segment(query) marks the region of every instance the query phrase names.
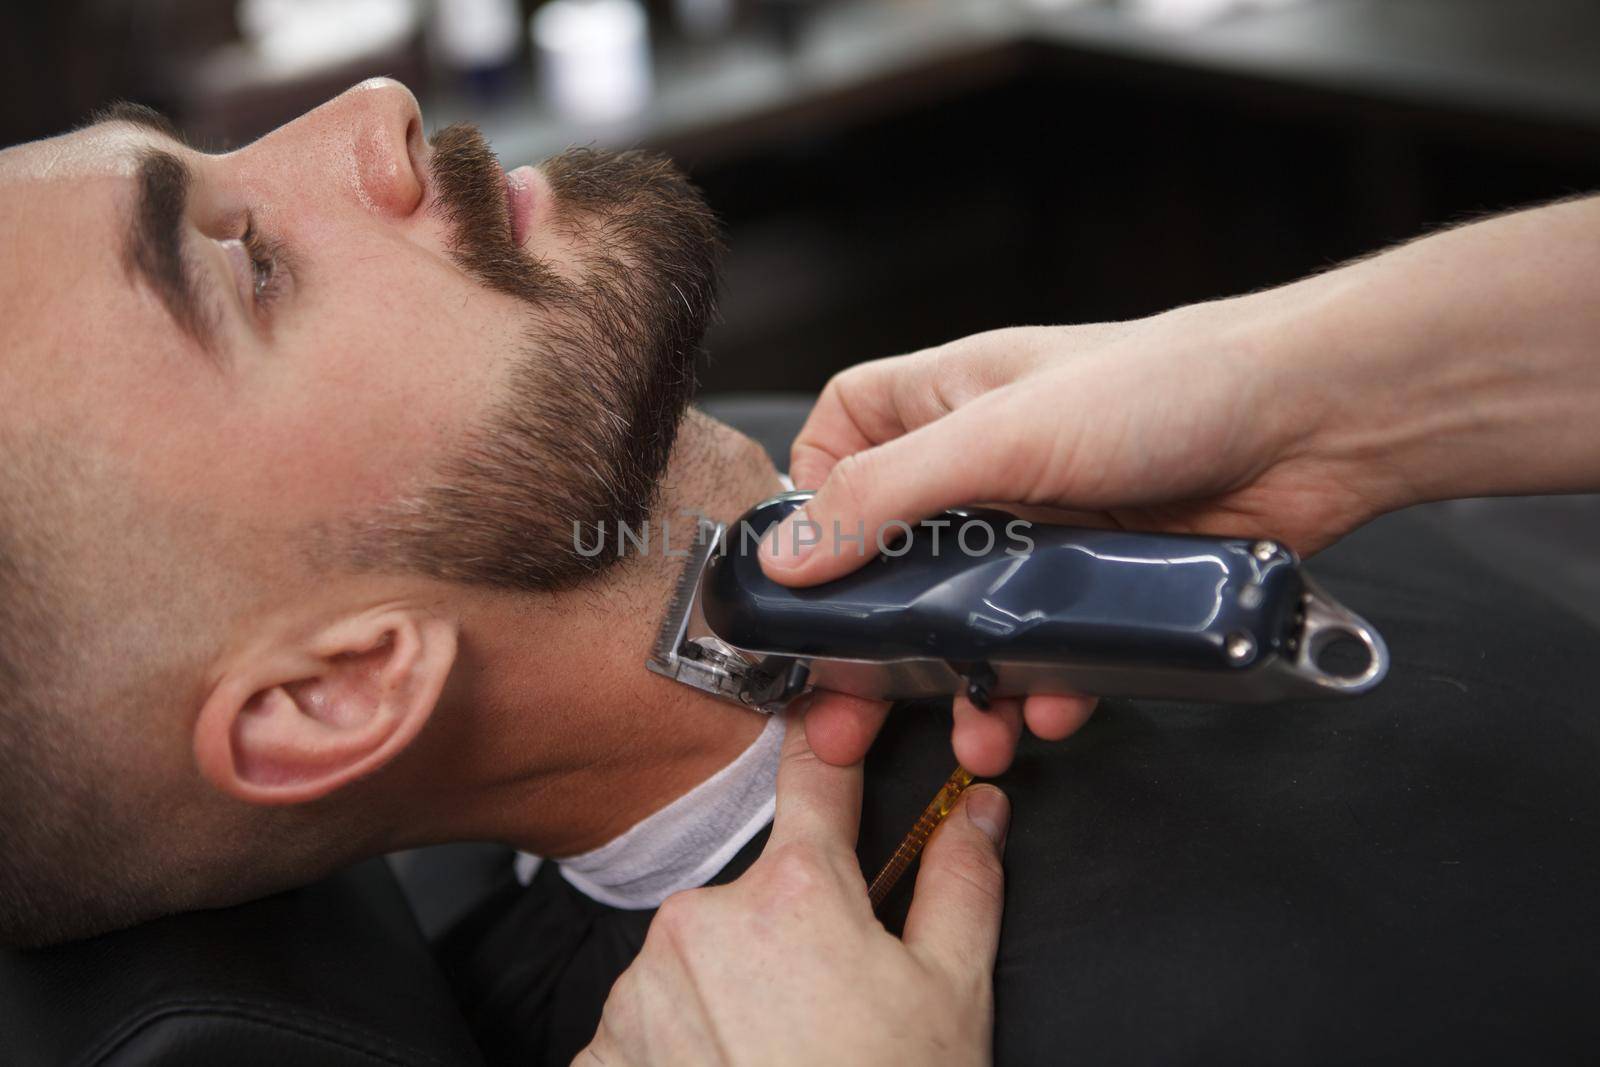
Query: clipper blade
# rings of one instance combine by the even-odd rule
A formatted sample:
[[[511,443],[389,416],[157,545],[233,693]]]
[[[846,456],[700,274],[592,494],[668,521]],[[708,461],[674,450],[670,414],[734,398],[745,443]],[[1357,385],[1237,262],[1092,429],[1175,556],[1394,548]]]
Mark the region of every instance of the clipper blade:
[[[708,560],[720,543],[722,526],[702,518],[698,523],[694,542],[680,572],[647,663],[652,671],[678,679],[678,665],[691,619],[697,604],[699,584]]]
[[[805,683],[806,670],[790,668],[787,672],[772,673],[743,653],[720,640],[706,624],[700,597],[703,577],[715,554],[722,550],[723,525],[701,519],[693,546],[686,558],[646,665],[650,671],[742,706],[769,713],[780,712]]]

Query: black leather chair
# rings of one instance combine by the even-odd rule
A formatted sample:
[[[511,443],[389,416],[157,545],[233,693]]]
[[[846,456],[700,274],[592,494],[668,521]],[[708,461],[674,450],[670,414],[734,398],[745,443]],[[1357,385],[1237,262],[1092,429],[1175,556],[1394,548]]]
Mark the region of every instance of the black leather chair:
[[[238,1065],[326,1064],[335,1067],[451,1067],[481,1064],[482,1059],[419,930],[399,885],[383,860],[373,860],[309,887],[234,908],[171,917],[111,935],[43,950],[0,953],[0,1062],[12,1065]]]

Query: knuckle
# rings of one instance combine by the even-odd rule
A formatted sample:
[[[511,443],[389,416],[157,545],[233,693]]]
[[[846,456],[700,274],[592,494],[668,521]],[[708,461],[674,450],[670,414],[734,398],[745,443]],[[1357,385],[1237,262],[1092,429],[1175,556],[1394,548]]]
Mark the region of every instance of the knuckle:
[[[767,899],[776,905],[786,905],[794,900],[812,898],[832,880],[832,871],[821,850],[802,842],[786,842],[770,851],[767,873]]]
[[[603,1019],[609,1018],[616,1022],[629,1015],[636,1009],[639,992],[639,978],[637,969],[629,968],[622,973],[614,983],[603,1006]]]
[[[945,414],[954,411],[993,388],[996,379],[995,362],[988,352],[978,347],[942,349],[936,372],[929,378],[930,403]]]
[[[798,489],[815,489],[825,482],[836,462],[832,453],[818,445],[797,439],[791,449],[789,473]]]
[[[936,350],[931,354],[933,361],[932,370],[925,380],[926,402],[932,410],[940,414],[946,414],[959,406],[966,391],[965,384],[972,379],[971,364],[959,350],[947,346]]]
[[[786,745],[780,756],[780,763],[783,768],[789,769],[791,774],[798,777],[812,773],[806,769],[822,761],[808,745]],[[776,847],[768,851],[778,851]]]
[[[675,940],[682,935],[691,936],[707,903],[707,891],[703,889],[692,889],[678,892],[668,896],[658,908],[649,928],[650,933],[660,932],[662,936]]]
[[[773,850],[771,858],[772,877],[781,882],[787,882],[799,885],[810,885],[818,880],[824,867],[816,848],[802,842],[790,841],[782,844]]]
[[[835,467],[829,479],[833,504],[836,510],[858,513],[864,511],[864,505],[869,498],[872,479],[871,462],[865,453],[855,453],[841,460]]]
[[[1002,906],[1004,899],[1004,878],[1002,865],[992,849],[973,843],[963,843],[947,850],[939,867],[945,877],[962,885],[989,903]]]
[[[953,344],[954,355],[964,363],[975,367],[986,364],[1006,351],[1015,343],[1017,335],[1024,327],[1002,327],[970,335]]]
[[[861,379],[864,372],[860,364],[834,373],[825,384],[819,398],[819,406],[824,402],[839,402],[842,396],[850,391]]]

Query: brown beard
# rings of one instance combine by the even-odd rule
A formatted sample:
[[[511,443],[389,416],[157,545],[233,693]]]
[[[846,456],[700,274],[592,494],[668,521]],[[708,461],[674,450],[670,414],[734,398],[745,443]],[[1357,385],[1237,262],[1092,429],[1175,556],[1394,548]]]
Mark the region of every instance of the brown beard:
[[[554,194],[552,225],[576,252],[577,268],[564,274],[518,247],[511,238],[502,171],[476,128],[457,124],[436,133],[431,171],[437,208],[451,226],[450,253],[461,268],[490,289],[516,297],[530,306],[525,341],[504,391],[480,426],[445,461],[434,479],[357,525],[354,559],[364,569],[408,568],[440,579],[522,590],[547,590],[569,586],[613,564],[617,545],[590,557],[575,551],[574,530],[635,525],[648,518],[694,383],[695,361],[715,303],[716,271],[721,249],[718,225],[698,191],[663,157],[636,151],[569,150],[541,166]]]

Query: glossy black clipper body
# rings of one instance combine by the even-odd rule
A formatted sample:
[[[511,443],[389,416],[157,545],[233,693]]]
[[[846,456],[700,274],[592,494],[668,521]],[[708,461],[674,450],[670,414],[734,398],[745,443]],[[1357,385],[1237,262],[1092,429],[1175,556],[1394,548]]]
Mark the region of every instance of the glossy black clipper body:
[[[1057,692],[1235,701],[1267,701],[1294,696],[1355,695],[1379,683],[1387,669],[1388,653],[1374,629],[1320,592],[1288,549],[1273,542],[1065,527],[1024,522],[1003,511],[957,510],[919,527],[855,573],[821,586],[793,590],[768,580],[760,569],[756,548],[769,529],[810,496],[793,492],[765,501],[728,528],[708,524],[651,662],[651,669],[772,711],[811,685],[888,700],[944,695],[963,688],[980,704],[992,697]],[[1317,665],[1318,653],[1337,636],[1363,645],[1368,663],[1355,674],[1331,674]],[[852,540],[812,528],[818,551],[877,552],[874,533]],[[714,688],[695,678],[708,672],[726,674]]]

